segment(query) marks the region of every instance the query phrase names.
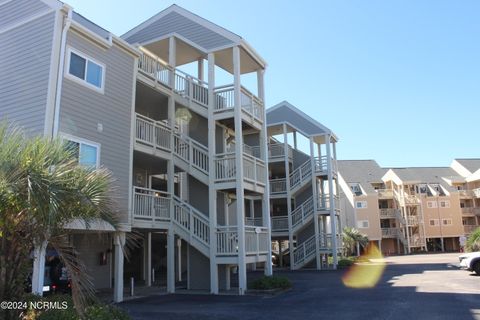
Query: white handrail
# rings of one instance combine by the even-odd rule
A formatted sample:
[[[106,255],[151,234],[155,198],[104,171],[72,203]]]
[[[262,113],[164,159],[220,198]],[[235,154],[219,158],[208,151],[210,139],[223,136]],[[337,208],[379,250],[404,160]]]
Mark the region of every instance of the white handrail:
[[[286,179],[284,178],[280,178],[282,179],[271,179],[269,180],[270,188],[270,194],[281,194],[286,192]]]
[[[293,253],[294,255],[294,265],[298,265],[302,263],[305,263],[307,259],[311,256],[315,254],[316,250],[316,239],[315,235],[313,235],[298,246],[295,248]]]
[[[277,232],[282,231],[288,231],[288,216],[274,216],[272,217],[271,218],[271,228],[272,232],[275,231]]]
[[[166,192],[158,190],[139,187],[134,187],[133,202],[133,214],[135,218],[145,219],[152,220],[170,220],[170,207],[171,195]]]
[[[173,150],[174,154],[190,164],[194,167],[207,174],[209,173],[209,161],[208,148],[192,138],[182,134],[175,132],[174,135],[174,146]]]
[[[311,166],[310,159],[306,161],[302,164],[302,165],[295,169],[290,175],[290,188],[293,189],[300,185],[311,176]]]
[[[293,210],[291,214],[292,216],[292,226],[294,229],[299,225],[304,224],[309,217],[309,216],[313,216],[314,209],[313,202],[313,196],[311,196],[294,210]]]
[[[201,212],[189,204],[178,197],[174,196],[174,215],[173,220],[175,223],[201,242],[208,246],[210,242],[210,235],[209,218]]]
[[[171,130],[165,122],[161,121],[156,121],[150,118],[144,116],[140,114],[136,113],[135,116],[135,135],[136,141],[141,143],[155,148],[162,149],[167,151],[171,151],[171,143],[170,138],[171,134]]]

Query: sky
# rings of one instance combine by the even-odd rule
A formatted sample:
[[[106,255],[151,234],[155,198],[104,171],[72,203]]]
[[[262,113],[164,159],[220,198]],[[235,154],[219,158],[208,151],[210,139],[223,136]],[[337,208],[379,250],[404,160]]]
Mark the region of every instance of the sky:
[[[121,35],[165,8],[175,3],[241,36],[249,42],[268,63],[265,79],[266,105],[271,106],[286,100],[334,131],[339,138],[337,149],[339,159],[375,159],[383,167],[420,166],[449,166],[454,158],[480,158],[480,19],[480,1],[472,0],[388,0],[318,0],[307,1],[265,0],[261,1],[197,0],[160,1],[148,0],[123,1],[103,0],[65,0],[79,13],[117,35]]]

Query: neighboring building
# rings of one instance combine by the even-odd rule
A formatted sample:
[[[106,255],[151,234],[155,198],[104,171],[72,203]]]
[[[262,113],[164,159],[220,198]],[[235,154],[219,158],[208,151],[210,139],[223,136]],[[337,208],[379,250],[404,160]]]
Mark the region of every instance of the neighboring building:
[[[264,71],[267,63],[241,37],[175,5],[159,13],[119,38],[76,13],[67,5],[55,0],[18,0],[0,2],[0,105],[2,117],[25,128],[32,135],[60,136],[78,147],[80,164],[108,167],[115,177],[115,197],[121,222],[120,230],[115,230],[107,223],[98,223],[87,230],[81,221],[74,221],[67,227],[74,231],[71,241],[90,271],[96,288],[114,288],[114,301],[123,300],[123,280],[133,277],[151,286],[154,269],[158,278],[166,274],[168,292],[174,292],[176,283],[186,279],[188,289],[208,289],[212,293],[230,289],[230,273],[234,268],[238,276],[238,293],[243,294],[247,288],[246,270],[262,263],[266,274],[271,274],[270,218],[269,213],[267,157],[267,136],[264,100]],[[143,247],[133,252],[131,261],[124,264],[123,250],[126,234],[132,231],[144,234]],[[257,76],[255,94],[242,86],[240,75],[254,72]],[[222,83],[214,77],[220,68],[232,75],[233,83]],[[181,66],[194,67],[199,72],[193,76],[180,70]],[[34,279],[36,289],[44,279]]]
[[[371,240],[377,240],[379,227],[381,232],[380,248],[384,254],[395,254],[422,251],[455,251],[460,249],[460,240],[479,226],[480,204],[479,200],[480,175],[478,159],[458,159],[453,162],[451,167],[391,168],[381,168],[374,160],[339,161],[340,185],[343,191],[342,203],[345,207],[348,225],[357,227],[360,231],[368,235]]]
[[[298,269],[304,267],[316,267],[317,269],[336,268],[337,262],[337,254],[341,248],[340,229],[341,231],[338,197],[339,193],[337,179],[336,144],[338,139],[333,132],[292,105],[284,101],[267,110],[267,121],[269,140],[270,205],[272,220],[272,240],[276,242],[281,264],[283,264],[283,255],[289,253],[289,264],[291,269]],[[333,265],[328,265],[328,255],[333,256]],[[287,244],[289,248],[284,248],[282,244]]]

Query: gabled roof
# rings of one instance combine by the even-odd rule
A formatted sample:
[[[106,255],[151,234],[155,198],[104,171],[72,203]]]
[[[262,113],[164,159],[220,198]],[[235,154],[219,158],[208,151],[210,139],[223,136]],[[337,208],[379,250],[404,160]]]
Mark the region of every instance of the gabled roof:
[[[347,183],[358,183],[366,193],[371,193],[375,192],[374,188],[372,187],[372,183],[383,183],[382,178],[387,171],[387,169],[381,168],[375,160],[338,160],[338,167],[339,173]]]
[[[415,184],[419,183],[432,184],[439,184],[447,190],[451,190],[455,189],[448,184],[444,178],[458,177],[456,171],[449,167],[408,167],[406,168],[391,168],[394,174],[404,183],[411,183]]]
[[[457,162],[470,172],[472,174],[479,169],[480,169],[480,158],[463,158],[454,160]]]
[[[236,46],[240,46],[260,65],[265,69],[266,63],[244,39],[238,35],[203,18],[175,4],[160,12],[123,35],[121,37],[131,44],[138,44],[144,46],[168,38],[173,35],[194,47],[205,54]]]
[[[283,101],[276,105],[267,109],[266,113],[267,119],[267,127],[271,128],[285,123],[286,124],[307,137],[314,137],[327,135],[331,135],[335,141],[339,141],[332,131],[291,104],[287,101]]]

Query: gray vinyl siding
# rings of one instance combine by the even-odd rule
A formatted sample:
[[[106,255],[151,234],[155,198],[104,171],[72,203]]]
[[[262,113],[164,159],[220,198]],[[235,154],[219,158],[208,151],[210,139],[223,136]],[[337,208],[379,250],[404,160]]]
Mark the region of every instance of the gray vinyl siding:
[[[210,288],[210,265],[209,258],[206,257],[199,251],[192,246],[189,246],[189,262],[190,266],[189,287],[192,290],[206,290]]]
[[[0,120],[6,118],[10,122],[25,128],[30,134],[43,134],[44,130],[45,116],[48,88],[55,17],[55,13],[53,12],[30,22],[0,34]],[[0,24],[3,20],[0,16]],[[2,13],[4,8],[0,7]]]
[[[225,37],[189,19],[175,12],[171,12],[160,19],[152,23],[143,29],[131,35],[127,38],[124,39],[130,43],[145,43],[158,38],[163,37],[172,33],[176,33],[208,50],[219,47],[233,44],[233,42]]]
[[[42,12],[50,9],[50,7],[41,1],[37,0],[15,0],[0,6],[0,29],[7,27],[16,23],[22,20],[25,20],[33,16]]]
[[[104,94],[100,93],[83,85],[64,77],[62,92],[60,112],[60,133],[68,134],[101,144],[100,163],[111,170],[114,176],[115,200],[122,217],[122,222],[127,222],[130,163],[130,137],[132,102],[133,88],[134,58],[116,46],[106,49],[102,49],[71,30],[67,37],[67,45],[105,65],[105,75]],[[100,122],[103,126],[103,132],[98,132],[97,127]]]

